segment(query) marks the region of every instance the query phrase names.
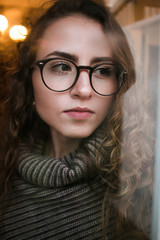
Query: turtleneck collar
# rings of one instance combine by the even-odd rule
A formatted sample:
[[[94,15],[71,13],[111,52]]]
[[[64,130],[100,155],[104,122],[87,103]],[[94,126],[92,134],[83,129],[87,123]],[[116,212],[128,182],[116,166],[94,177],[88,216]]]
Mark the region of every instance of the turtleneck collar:
[[[101,134],[94,135],[84,142],[83,148],[81,148],[67,155],[62,158],[49,157],[42,154],[42,148],[43,148],[42,144],[37,145],[31,150],[26,143],[21,143],[19,152],[18,165],[18,171],[22,178],[26,181],[37,186],[40,186],[48,188],[65,186],[81,181],[89,174],[88,167],[91,162],[95,165],[97,151],[102,142],[102,138]],[[86,156],[86,152],[88,153]],[[94,170],[93,173],[94,175]]]

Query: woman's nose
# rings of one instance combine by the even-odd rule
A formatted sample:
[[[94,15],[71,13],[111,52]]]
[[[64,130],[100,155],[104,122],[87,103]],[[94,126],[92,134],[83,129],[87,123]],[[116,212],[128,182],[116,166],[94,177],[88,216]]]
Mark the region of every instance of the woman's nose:
[[[72,88],[70,92],[73,98],[74,97],[83,99],[87,99],[91,97],[93,93],[93,90],[90,83],[89,71],[87,70],[83,70],[81,71],[80,72],[80,73],[76,83],[75,84]]]

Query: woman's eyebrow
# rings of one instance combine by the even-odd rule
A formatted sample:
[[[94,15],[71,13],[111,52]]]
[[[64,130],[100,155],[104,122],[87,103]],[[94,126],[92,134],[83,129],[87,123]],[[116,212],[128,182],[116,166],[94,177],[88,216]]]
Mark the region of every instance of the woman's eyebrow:
[[[113,62],[113,58],[109,57],[95,57],[91,60],[91,64],[93,64],[101,62]]]
[[[56,56],[65,58],[70,60],[76,62],[78,61],[78,57],[73,54],[71,54],[64,52],[59,51],[55,51],[53,52],[52,52],[47,55],[46,55],[45,59],[46,58],[53,56]]]
[[[76,56],[76,55],[65,52],[58,51],[54,51],[50,53],[45,56],[45,58],[56,56],[55,57],[59,56],[57,57],[62,57],[75,62],[78,62],[78,56]],[[90,64],[94,64],[102,62],[113,62],[113,58],[109,57],[94,57],[93,59],[92,57]]]

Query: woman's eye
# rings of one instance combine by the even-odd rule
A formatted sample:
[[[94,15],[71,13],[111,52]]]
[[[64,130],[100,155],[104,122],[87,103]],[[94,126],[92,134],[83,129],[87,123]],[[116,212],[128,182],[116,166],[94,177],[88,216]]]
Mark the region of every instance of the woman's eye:
[[[116,73],[115,72],[113,68],[106,67],[102,67],[97,69],[96,70],[95,72],[97,76],[102,77],[107,77],[112,76]]]
[[[71,71],[70,65],[69,67],[67,64],[61,63],[57,63],[59,64],[55,64],[51,66],[51,68],[53,71],[60,72],[67,72]]]

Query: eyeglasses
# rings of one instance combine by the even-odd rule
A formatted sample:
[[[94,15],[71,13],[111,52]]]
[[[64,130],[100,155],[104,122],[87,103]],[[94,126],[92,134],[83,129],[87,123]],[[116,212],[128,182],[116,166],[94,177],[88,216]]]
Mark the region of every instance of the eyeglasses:
[[[104,63],[98,64],[92,67],[90,66],[78,66],[72,61],[60,58],[50,58],[34,62],[39,68],[41,73],[41,77],[44,84],[47,88],[53,91],[58,92],[63,92],[68,90],[72,88],[76,83],[80,74],[80,70],[88,70],[89,72],[90,84],[93,90],[98,94],[104,96],[109,96],[115,94],[120,88],[122,84],[125,72],[123,69],[118,68],[112,63]]]

